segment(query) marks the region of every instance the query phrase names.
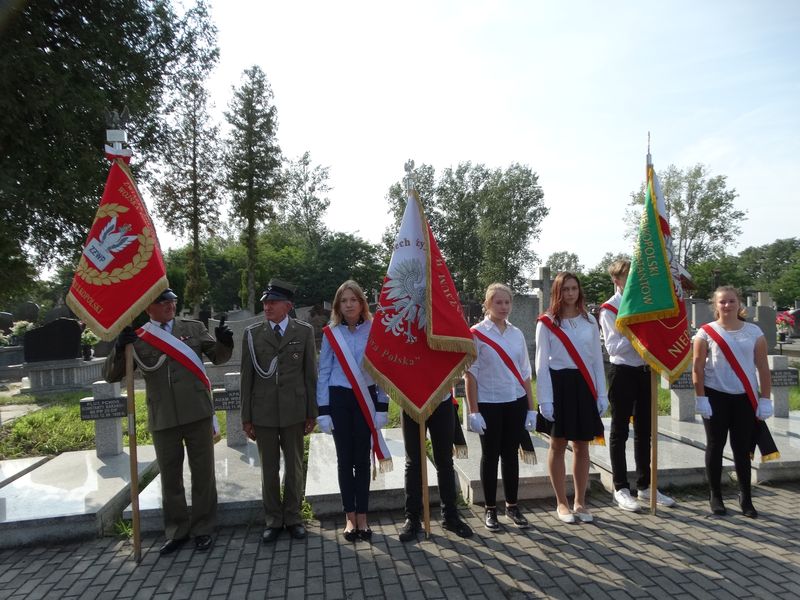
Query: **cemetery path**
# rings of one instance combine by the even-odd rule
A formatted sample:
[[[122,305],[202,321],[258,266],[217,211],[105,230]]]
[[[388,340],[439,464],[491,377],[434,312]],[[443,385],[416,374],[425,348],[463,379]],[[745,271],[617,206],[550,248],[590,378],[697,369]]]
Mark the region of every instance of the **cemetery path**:
[[[485,598],[502,599],[545,598],[568,599],[583,598],[797,598],[800,588],[800,482],[757,486],[755,500],[761,516],[755,521],[740,515],[733,492],[727,492],[728,517],[710,517],[703,490],[686,490],[677,509],[661,509],[658,515],[624,513],[612,507],[607,494],[595,492],[590,505],[595,515],[595,524],[565,525],[554,519],[550,500],[521,502],[534,527],[524,532],[506,528],[494,535],[482,528],[480,508],[460,509],[477,533],[468,541],[443,531],[436,520],[431,539],[403,544],[396,538],[402,515],[397,512],[372,514],[373,543],[344,543],[338,531],[343,525],[341,518],[309,523],[309,537],[303,541],[291,540],[285,533],[273,546],[260,543],[261,525],[221,528],[210,553],[195,553],[190,544],[171,556],[159,557],[160,536],[144,537],[142,563],[133,563],[130,542],[112,538],[43,547],[30,547],[0,551],[0,598],[320,598]]]

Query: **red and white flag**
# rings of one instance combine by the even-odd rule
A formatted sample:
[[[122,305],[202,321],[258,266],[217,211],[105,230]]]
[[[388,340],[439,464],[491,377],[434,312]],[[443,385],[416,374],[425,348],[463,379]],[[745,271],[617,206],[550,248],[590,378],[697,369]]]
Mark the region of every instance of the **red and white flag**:
[[[416,192],[411,190],[381,293],[365,353],[364,365],[379,385],[390,394],[415,421],[422,422],[436,409],[454,380],[458,379],[475,358],[476,352],[471,333],[467,325],[455,286],[425,217],[422,205]]]
[[[103,340],[110,341],[159,295],[168,285],[165,266],[154,226],[127,164],[129,153],[115,152],[107,146],[106,154],[112,163],[102,198],[65,302],[87,326]]]

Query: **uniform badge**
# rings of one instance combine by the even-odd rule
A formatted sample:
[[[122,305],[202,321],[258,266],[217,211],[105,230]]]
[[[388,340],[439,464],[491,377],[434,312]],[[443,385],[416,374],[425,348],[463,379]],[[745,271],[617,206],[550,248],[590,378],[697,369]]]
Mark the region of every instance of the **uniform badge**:
[[[299,359],[301,355],[299,352],[296,352],[292,353],[292,359],[295,360],[299,360]]]

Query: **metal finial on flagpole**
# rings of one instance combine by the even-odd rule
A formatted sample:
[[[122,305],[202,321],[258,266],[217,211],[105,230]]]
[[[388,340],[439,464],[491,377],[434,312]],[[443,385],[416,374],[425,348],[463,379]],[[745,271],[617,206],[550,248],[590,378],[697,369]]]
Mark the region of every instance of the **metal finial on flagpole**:
[[[127,136],[126,125],[129,118],[129,111],[126,105],[120,114],[117,110],[105,111],[107,129],[106,132],[106,138],[109,144],[116,150],[121,150],[123,147],[123,143],[127,143]]]
[[[413,172],[415,164],[413,159],[409,159],[405,164],[404,167],[406,174],[404,178],[404,182],[407,193],[414,189],[415,189],[415,177]]]
[[[647,167],[651,167],[652,165],[652,159],[650,151],[650,133],[648,130],[647,139],[648,139],[647,144],[647,158],[646,156],[647,163]]]

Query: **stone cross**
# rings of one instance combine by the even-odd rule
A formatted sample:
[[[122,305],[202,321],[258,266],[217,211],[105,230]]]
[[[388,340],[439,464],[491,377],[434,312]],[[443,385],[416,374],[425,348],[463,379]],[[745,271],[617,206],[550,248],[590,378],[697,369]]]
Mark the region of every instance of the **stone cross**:
[[[547,309],[549,307],[552,282],[550,278],[550,268],[546,266],[538,268],[539,279],[531,280],[531,286],[536,289],[540,289],[539,315],[543,314]]]

